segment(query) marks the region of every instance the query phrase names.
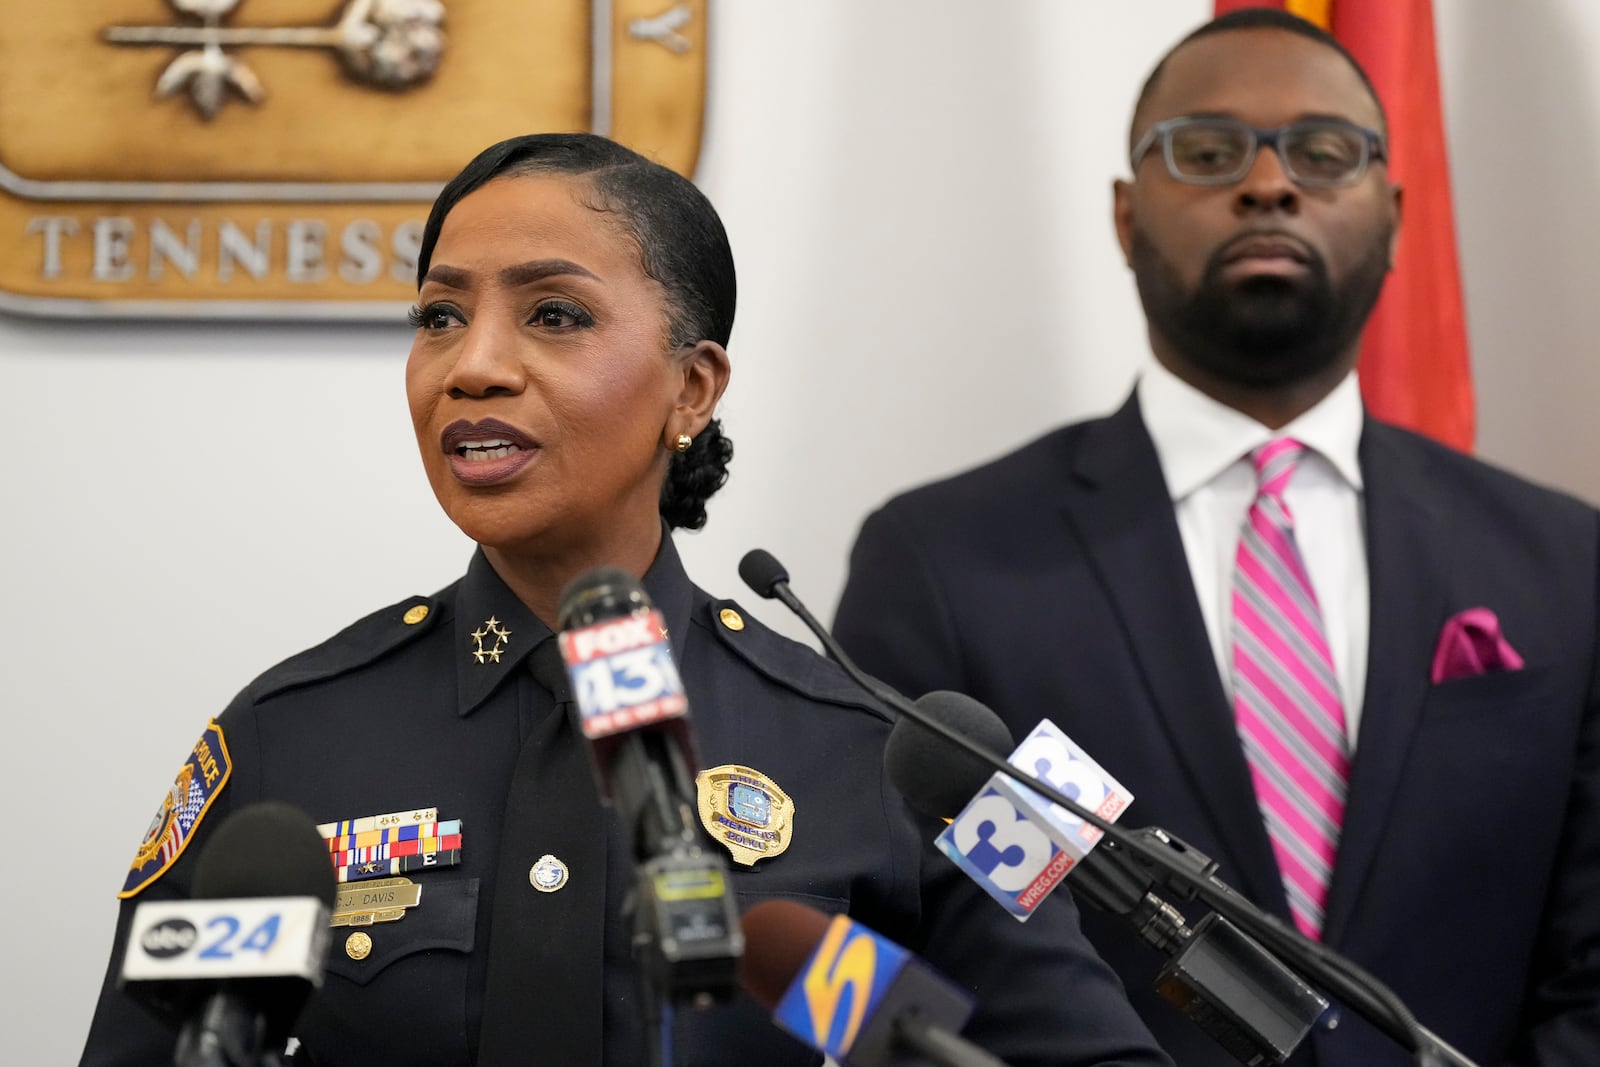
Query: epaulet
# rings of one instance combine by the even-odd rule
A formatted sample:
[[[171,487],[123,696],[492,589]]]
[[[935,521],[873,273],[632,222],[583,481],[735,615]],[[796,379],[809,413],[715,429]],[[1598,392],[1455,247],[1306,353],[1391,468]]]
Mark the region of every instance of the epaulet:
[[[726,648],[767,679],[804,697],[840,706],[857,708],[890,723],[894,718],[883,705],[859,686],[837,665],[813,649],[776,632],[745,611],[733,600],[711,598],[696,615],[696,620],[709,628]]]
[[[416,640],[433,628],[442,617],[450,588],[432,596],[414,596],[366,616],[327,640],[272,667],[251,683],[248,692],[253,700],[259,701],[289,689],[334,677],[368,664]]]

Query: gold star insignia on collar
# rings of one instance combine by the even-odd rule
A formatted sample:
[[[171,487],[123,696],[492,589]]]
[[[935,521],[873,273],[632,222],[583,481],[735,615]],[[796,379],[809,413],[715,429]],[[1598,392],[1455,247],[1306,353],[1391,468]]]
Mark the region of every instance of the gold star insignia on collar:
[[[503,626],[495,616],[491,616],[487,621],[470,635],[475,646],[471,653],[478,664],[498,663],[502,652],[508,647],[511,632]],[[485,648],[486,641],[492,637],[493,644]]]

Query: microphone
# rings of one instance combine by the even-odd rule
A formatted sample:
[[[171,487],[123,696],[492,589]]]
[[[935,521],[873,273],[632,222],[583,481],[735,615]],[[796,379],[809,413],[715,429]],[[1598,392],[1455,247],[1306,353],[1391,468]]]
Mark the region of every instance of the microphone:
[[[603,566],[581,574],[564,588],[558,605],[559,647],[569,675],[580,731],[589,744],[591,764],[602,798],[617,807],[636,858],[652,858],[696,841],[692,828],[693,781],[696,759],[688,719],[688,702],[666,638],[664,620],[637,579],[622,569]]]
[[[857,685],[890,708],[910,718],[935,736],[962,750],[987,767],[1004,767],[1003,761],[992,752],[942,721],[925,716],[904,695],[874,679],[859,668],[827,629],[791,590],[786,569],[769,551],[757,548],[746,553],[738,565],[740,576],[753,591],[765,599],[777,599],[799,618],[818,639],[829,657],[835,661]]]
[[[951,813],[960,812],[975,791],[969,783],[981,783],[991,774],[991,763],[949,743],[918,720],[904,715],[898,719],[885,745],[884,766],[890,778],[916,809],[935,818],[949,821]],[[1007,752],[1015,746],[1010,730],[993,710],[959,693],[938,692],[925,695],[917,702],[928,718],[940,721],[988,752]],[[928,774],[926,768],[932,765],[944,766],[947,774],[937,776]],[[916,790],[916,795],[898,784],[903,780]]]
[[[752,590],[765,599],[777,599],[798,616],[819,640],[828,656],[838,662],[856,683],[885,703],[898,709],[907,702],[904,696],[868,676],[858,668],[829,632],[790,589],[788,572],[770,552],[757,548],[746,553],[738,565],[739,576]]]
[[[313,990],[321,985],[336,883],[326,844],[309,817],[289,804],[266,802],[246,806],[224,821],[198,857],[190,901],[142,901],[131,920],[117,984],[159,1017],[182,1021],[173,1061],[179,1067],[249,1067],[280,1062],[292,1026]]]
[[[618,568],[602,567],[577,576],[561,593],[559,612],[559,644],[572,686],[577,728],[588,743],[592,767],[602,799],[617,810],[636,862],[634,886],[625,906],[633,921],[635,955],[640,964],[647,1022],[669,1022],[662,1005],[730,1000],[737,988],[737,964],[743,945],[733,887],[721,856],[702,849],[693,826],[695,751],[687,699],[667,641],[665,623],[637,578]],[[652,1044],[652,1056],[664,1051]]]
[[[1171,849],[1154,846],[1086,809],[1048,783],[1014,768],[943,722],[928,717],[908,699],[862,672],[790,590],[786,571],[769,553],[757,548],[746,554],[740,566],[741,575],[759,596],[779,599],[806,624],[850,677],[868,693],[1025,788],[1063,808],[1108,837],[1196,897],[1319,983],[1406,1049],[1424,1067],[1445,1064],[1455,1067],[1474,1067],[1473,1062],[1423,1026],[1394,992],[1352,961],[1267,914],[1214,875],[1214,864],[1165,832],[1152,831],[1158,841],[1170,843]]]
[[[740,983],[758,1003],[773,1013],[774,1022],[799,1040],[850,1067],[900,1067],[913,1053],[938,1067],[1005,1067],[1003,1062],[955,1034],[974,1010],[969,995],[902,947],[845,916],[829,917],[814,909],[788,900],[767,900],[748,909],[741,922],[749,949],[740,966]]]
[[[995,773],[935,840],[942,851],[1019,920],[1026,920],[1041,901],[1094,849],[1103,836],[1100,830],[1027,789],[1019,788],[1010,773]],[[1132,800],[1133,796],[1047,718],[1037,725],[1008,758],[1009,767],[1045,781],[1105,819],[1115,820]],[[939,709],[965,708],[966,717],[993,712],[959,693],[932,693],[918,700],[917,707],[934,720]],[[920,768],[900,768],[914,782],[920,775]],[[950,762],[949,757],[934,756],[933,767]]]
[[[955,863],[1021,920],[1060,880],[1047,877],[1060,866],[1079,897],[1128,923],[1143,940],[1169,958],[1155,984],[1156,991],[1244,1064],[1283,1064],[1327,1010],[1329,1002],[1258,943],[1213,912],[1191,929],[1181,912],[1153,892],[1154,877],[1110,838],[1073,847],[1087,827],[1075,818],[1068,822],[998,774],[985,780],[986,767],[977,767],[949,747],[923,743],[920,760],[904,759],[900,750],[932,735],[901,718],[886,745],[885,765],[892,782],[914,808],[936,817],[960,812],[936,842]],[[1013,767],[1031,762],[1047,780],[1070,782],[1078,800],[1100,808],[1120,807],[1126,791],[1046,719],[1010,757]],[[992,710],[962,693],[933,692],[916,701],[921,711],[967,732],[992,736],[1000,721]],[[993,845],[1003,836],[1012,849],[1008,865]],[[1207,869],[1216,866],[1206,857],[1193,853]],[[1133,831],[1148,838],[1161,831]],[[1053,852],[1065,841],[1068,851]]]

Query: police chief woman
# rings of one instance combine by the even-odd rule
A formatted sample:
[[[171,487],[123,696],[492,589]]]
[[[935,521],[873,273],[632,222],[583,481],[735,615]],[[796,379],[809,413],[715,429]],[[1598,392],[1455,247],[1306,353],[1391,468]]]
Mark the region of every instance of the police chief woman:
[[[416,900],[392,921],[335,929],[326,978],[293,1027],[295,1062],[336,1067],[523,1063],[635,1065],[646,1062],[638,979],[622,914],[633,866],[613,809],[600,805],[584,745],[562,703],[567,696],[553,633],[564,586],[601,564],[638,574],[663,620],[691,707],[700,763],[701,845],[729,852],[740,907],[779,898],[850,916],[919,952],[978,998],[967,1037],[1016,1064],[1165,1063],[1113,977],[1082,939],[1066,893],[1022,927],[928,845],[936,830],[910,813],[881,770],[889,717],[829,663],[690,583],[669,532],[704,524],[706,500],[723,484],[731,448],[713,414],[729,379],[736,276],[724,229],[709,202],[688,180],[596,135],[521,136],[486,149],[443,189],[425,226],[406,390],[424,467],[442,509],[478,546],[462,579],[437,594],[397,602],[260,676],[210,725],[138,852],[124,888],[117,945],[139,900],[187,897],[198,855],[229,814],[261,799],[290,803],[320,824],[347,877],[366,874],[342,846],[359,847],[356,821],[394,813],[428,820],[432,865],[381,864]],[[675,1015],[671,1045],[680,1064],[779,1067],[820,1061],[743,995],[733,1003]],[[174,1039],[107,976],[82,1062],[90,1064],[169,1062]],[[745,836],[707,814],[706,775],[736,767],[760,803],[786,809],[774,832]]]

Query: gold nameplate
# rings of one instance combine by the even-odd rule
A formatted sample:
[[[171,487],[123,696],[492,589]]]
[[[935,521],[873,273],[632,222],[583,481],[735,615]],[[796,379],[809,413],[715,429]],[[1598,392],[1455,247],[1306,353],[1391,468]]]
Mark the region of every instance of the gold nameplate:
[[[609,136],[688,176],[699,155],[706,78],[707,0],[210,0],[73,0],[69,3],[0,0],[0,116],[0,309],[47,315],[336,318],[400,321],[412,298],[421,227],[438,189],[481,150],[504,138],[531,132],[589,130]]]
[[[403,876],[363,882],[338,891],[330,923],[332,927],[371,925],[375,923],[395,921],[403,917],[408,909],[418,905],[423,887]]]

